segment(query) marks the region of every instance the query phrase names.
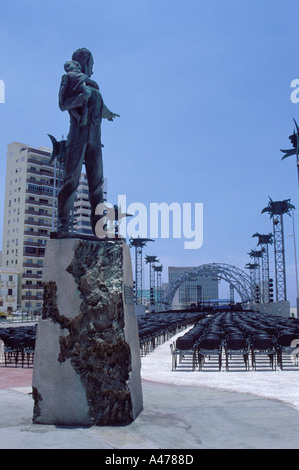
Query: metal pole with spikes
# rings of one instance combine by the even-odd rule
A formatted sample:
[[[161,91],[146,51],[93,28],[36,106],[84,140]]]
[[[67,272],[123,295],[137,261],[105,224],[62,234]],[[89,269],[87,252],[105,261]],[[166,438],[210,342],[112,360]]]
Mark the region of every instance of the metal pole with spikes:
[[[245,265],[245,268],[250,270],[251,291],[251,299],[254,303],[256,299],[256,294],[255,290],[257,283],[257,277],[256,272],[259,268],[259,264],[257,263],[247,263],[247,265]]]
[[[156,271],[157,275],[157,304],[160,305],[161,305],[162,291],[162,275],[163,265],[159,265],[161,266],[154,266],[154,270]]]
[[[289,139],[294,147],[291,149],[284,149],[286,150],[281,149],[280,151],[284,153],[284,156],[281,158],[282,160],[290,156],[295,155],[296,155],[297,176],[298,182],[298,186],[299,184],[299,128],[297,123],[295,119],[293,119],[295,124],[296,131],[296,133],[294,128],[293,134],[289,136]]]
[[[254,264],[258,265],[257,266],[257,268],[255,272],[255,279],[254,294],[254,298],[256,302],[257,300],[257,291],[256,289],[260,290],[261,280],[261,270],[260,261],[258,261],[262,258],[263,254],[262,250],[252,250],[250,251],[252,252],[248,253],[250,257],[254,259]]]
[[[150,304],[153,305],[154,305],[155,301],[154,299],[155,287],[155,272],[154,267],[155,269],[155,263],[159,262],[159,261],[156,256],[146,255],[145,260],[147,265],[148,263],[149,265],[149,270],[150,290]]]
[[[286,301],[287,299],[286,281],[285,258],[284,232],[283,225],[283,215],[286,214],[290,215],[290,211],[295,208],[290,202],[290,198],[282,201],[274,201],[269,197],[269,205],[261,211],[263,213],[268,212],[273,220],[274,247],[275,261],[275,269],[276,291],[276,301]]]
[[[143,260],[142,253],[143,248],[148,241],[155,241],[148,238],[138,238],[133,239],[132,237],[129,241],[129,247],[135,247],[135,303],[142,305],[143,289],[143,273],[142,258]]]
[[[273,244],[273,234],[271,233],[267,235],[263,235],[256,233],[251,237],[258,237],[259,240],[257,244],[261,246],[262,256],[261,260],[262,262],[262,299],[264,303],[269,303],[270,298],[269,291],[269,280],[270,276],[269,271],[270,273],[269,266],[269,244]]]

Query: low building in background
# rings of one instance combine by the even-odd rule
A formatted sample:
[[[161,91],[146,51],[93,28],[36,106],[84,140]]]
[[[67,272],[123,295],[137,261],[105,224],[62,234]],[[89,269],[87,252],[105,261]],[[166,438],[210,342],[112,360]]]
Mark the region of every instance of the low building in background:
[[[17,305],[18,283],[18,276],[19,272],[15,269],[11,268],[0,267],[0,317],[6,316],[17,310]]]

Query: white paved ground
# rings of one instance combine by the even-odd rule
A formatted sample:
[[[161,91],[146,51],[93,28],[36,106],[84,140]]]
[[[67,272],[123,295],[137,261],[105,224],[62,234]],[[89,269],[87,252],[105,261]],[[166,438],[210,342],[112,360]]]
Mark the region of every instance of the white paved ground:
[[[265,398],[269,398],[279,400],[291,405],[299,410],[299,366],[295,366],[290,355],[285,355],[284,360],[285,363],[284,370],[273,370],[268,364],[268,360],[264,362],[260,357],[257,370],[245,370],[243,359],[233,357],[230,363],[230,370],[226,371],[224,367],[222,371],[219,372],[215,361],[207,362],[202,371],[196,370],[192,371],[191,364],[187,357],[174,372],[172,371],[171,360],[170,345],[178,336],[184,335],[181,332],[169,341],[160,346],[148,355],[142,358],[142,378],[149,380],[167,384],[191,386],[210,387],[217,389],[252,394]]]

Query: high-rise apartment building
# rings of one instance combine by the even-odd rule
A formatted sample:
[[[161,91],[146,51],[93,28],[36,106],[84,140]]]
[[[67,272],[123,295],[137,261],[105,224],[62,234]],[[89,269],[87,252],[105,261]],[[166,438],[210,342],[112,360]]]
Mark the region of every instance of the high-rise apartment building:
[[[93,235],[90,222],[90,215],[91,209],[89,201],[89,191],[87,177],[85,173],[82,173],[80,179],[75,202],[74,203],[73,228],[74,231],[81,234]],[[105,177],[104,182],[103,190],[104,200],[107,201],[107,180]]]
[[[43,291],[42,276],[46,242],[50,238],[50,233],[56,229],[57,213],[57,197],[60,185],[58,171],[50,161],[52,150],[45,148],[36,148],[17,142],[8,145],[7,158],[2,252],[2,266],[19,271],[18,288],[18,306],[27,312],[40,314],[42,306]],[[86,175],[82,173],[73,212],[70,216],[72,230],[81,234],[93,234],[90,225],[90,210],[88,184]],[[104,183],[104,197],[107,201],[107,179]]]
[[[42,275],[46,241],[55,227],[56,219],[56,196],[53,201],[54,181],[54,166],[50,164],[51,150],[44,148],[36,148],[17,142],[8,145],[5,194],[2,255],[2,266],[15,269],[19,272],[18,291],[18,305],[27,311],[39,313],[41,309],[43,292]]]

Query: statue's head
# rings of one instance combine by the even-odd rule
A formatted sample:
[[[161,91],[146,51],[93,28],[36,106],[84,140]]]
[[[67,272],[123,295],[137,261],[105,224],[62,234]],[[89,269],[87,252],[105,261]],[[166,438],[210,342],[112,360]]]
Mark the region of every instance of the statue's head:
[[[77,61],[80,65],[83,73],[85,73],[90,78],[93,73],[93,67],[94,63],[92,54],[89,50],[85,48],[80,48],[82,49],[78,49],[73,53],[72,58],[73,61]]]

